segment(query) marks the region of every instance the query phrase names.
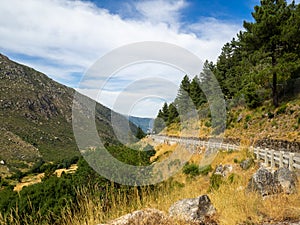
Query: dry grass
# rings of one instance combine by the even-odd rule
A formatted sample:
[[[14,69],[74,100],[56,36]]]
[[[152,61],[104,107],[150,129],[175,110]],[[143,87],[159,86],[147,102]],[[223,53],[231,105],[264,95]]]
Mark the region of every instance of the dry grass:
[[[67,225],[92,225],[104,223],[110,221],[137,210],[151,208],[157,209],[167,214],[170,206],[180,199],[189,198],[194,198],[203,194],[208,194],[217,211],[216,219],[220,225],[233,225],[245,222],[254,224],[266,221],[300,220],[300,187],[296,194],[289,195],[281,194],[268,197],[264,199],[256,193],[246,191],[246,187],[250,178],[257,168],[256,166],[244,172],[238,165],[233,163],[234,159],[241,160],[249,156],[249,152],[245,149],[238,152],[219,152],[212,163],[213,168],[221,164],[229,164],[233,165],[234,180],[231,183],[226,177],[218,190],[208,191],[210,184],[209,176],[199,176],[193,179],[186,177],[181,171],[171,179],[163,183],[159,184],[155,191],[150,187],[135,188],[130,195],[117,189],[112,185],[106,187],[106,192],[109,196],[109,201],[101,201],[96,197],[90,194],[91,189],[99,191],[97,186],[81,189],[77,191],[77,198],[80,206],[76,208],[68,208],[62,212],[60,224]],[[146,217],[142,220],[138,220],[132,219],[131,224],[135,225],[140,224],[151,225],[162,224],[167,225],[176,224],[180,225],[191,224],[177,219],[161,216],[157,213],[152,216]],[[161,154],[173,148],[168,145],[160,145]],[[38,220],[34,221],[29,217],[24,224],[39,224]],[[201,156],[193,156],[191,160],[196,163],[201,162]],[[21,225],[16,218],[11,217],[12,224]],[[0,225],[4,219],[0,217]]]

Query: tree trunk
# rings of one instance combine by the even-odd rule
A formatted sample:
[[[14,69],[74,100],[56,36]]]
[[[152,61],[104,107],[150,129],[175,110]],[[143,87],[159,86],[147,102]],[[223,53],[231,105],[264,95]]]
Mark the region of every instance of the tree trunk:
[[[276,60],[274,56],[272,57],[272,61],[273,75],[272,73],[273,80],[272,84],[273,84],[272,90],[273,104],[276,107],[278,107],[278,98],[277,83],[277,74],[275,69],[274,69],[276,65],[277,61],[276,63]]]

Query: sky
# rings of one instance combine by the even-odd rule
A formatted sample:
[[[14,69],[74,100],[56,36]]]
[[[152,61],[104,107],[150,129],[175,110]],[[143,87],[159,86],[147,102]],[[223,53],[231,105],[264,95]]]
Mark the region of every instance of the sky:
[[[46,74],[56,81],[73,88],[93,98],[103,104],[122,114],[143,117],[155,117],[164,102],[172,102],[176,96],[180,82],[185,72],[173,66],[158,62],[146,62],[127,65],[111,74],[104,74],[107,78],[105,83],[87,79],[88,72],[93,65],[111,52],[121,47],[134,43],[149,41],[157,41],[175,45],[189,51],[203,61],[207,60],[215,62],[224,44],[232,39],[240,31],[244,20],[252,21],[251,13],[255,5],[259,4],[258,0],[137,0],[8,0],[10,1],[0,0],[0,53],[5,54],[11,59],[31,67]]]

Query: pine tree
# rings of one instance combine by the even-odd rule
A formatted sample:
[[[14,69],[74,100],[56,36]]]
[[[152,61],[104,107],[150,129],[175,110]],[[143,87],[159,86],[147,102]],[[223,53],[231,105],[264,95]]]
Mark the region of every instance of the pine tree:
[[[179,117],[179,115],[175,106],[172,102],[169,106],[169,113],[167,123],[167,125],[169,125],[175,122],[178,122],[179,120],[178,115]]]
[[[167,122],[169,114],[169,111],[168,104],[165,102],[162,108],[161,118],[166,122]]]
[[[256,22],[244,22],[244,27],[246,31],[242,37],[244,45],[248,52],[260,56],[264,56],[259,58],[259,61],[266,57],[270,59],[269,63],[271,67],[272,83],[272,90],[273,104],[276,108],[278,105],[278,94],[277,87],[278,77],[278,73],[282,73],[278,65],[278,59],[283,55],[286,50],[286,46],[282,38],[282,32],[284,25],[289,18],[291,13],[287,4],[284,0],[261,0],[261,6],[255,6],[254,11],[252,15],[255,21]]]
[[[136,138],[141,139],[145,137],[146,135],[141,128],[142,127],[138,127],[136,135]]]
[[[206,101],[206,98],[200,86],[200,81],[198,77],[199,76],[195,76],[192,81],[190,87],[190,96],[197,110],[203,103],[207,102]]]
[[[193,104],[189,95],[190,93],[190,80],[188,76],[186,75],[185,75],[182,81],[176,98],[175,101],[176,108],[178,109],[179,114],[183,116],[187,116],[188,112],[190,111],[191,107]]]

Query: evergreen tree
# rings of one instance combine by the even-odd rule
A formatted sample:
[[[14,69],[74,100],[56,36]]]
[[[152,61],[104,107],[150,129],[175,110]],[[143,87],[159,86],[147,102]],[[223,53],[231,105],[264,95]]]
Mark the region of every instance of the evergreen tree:
[[[200,86],[200,81],[198,77],[199,76],[195,76],[192,81],[190,87],[190,96],[197,110],[203,103],[205,103],[206,102],[206,98]]]
[[[193,103],[192,103],[189,95],[190,93],[190,80],[188,76],[186,75],[185,75],[182,81],[176,98],[175,101],[176,108],[178,109],[179,114],[183,116],[187,116],[187,114],[190,110]]]
[[[165,102],[162,108],[161,115],[161,117],[166,123],[168,119],[169,111],[168,104]]]
[[[179,115],[175,106],[172,102],[169,106],[169,113],[167,123],[167,125],[169,125],[175,122],[178,122],[179,120],[178,115],[179,117]]]
[[[254,11],[252,15],[255,21],[256,22],[244,22],[244,27],[246,31],[242,37],[242,41],[247,52],[258,57],[256,60],[258,63],[266,57],[269,58],[269,63],[271,71],[272,81],[272,86],[271,84],[273,101],[274,106],[278,106],[278,90],[277,92],[278,73],[284,75],[282,70],[280,68],[278,59],[283,56],[287,49],[285,44],[282,38],[282,31],[284,26],[286,22],[289,18],[291,14],[289,7],[287,7],[287,3],[283,0],[261,0],[261,6],[255,6]]]
[[[138,127],[136,135],[136,138],[141,139],[145,137],[146,135],[141,128],[142,127]]]

